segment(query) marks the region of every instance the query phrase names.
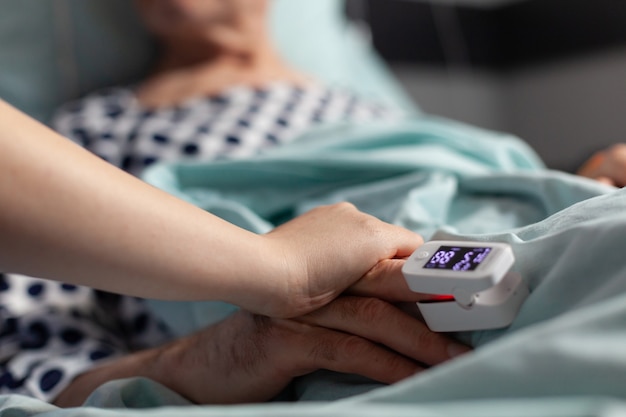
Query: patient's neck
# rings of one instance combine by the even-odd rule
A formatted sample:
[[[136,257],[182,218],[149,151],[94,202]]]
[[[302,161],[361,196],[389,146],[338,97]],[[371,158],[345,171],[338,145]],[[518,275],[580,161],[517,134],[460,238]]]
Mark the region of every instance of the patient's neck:
[[[311,81],[308,77],[287,65],[269,42],[259,42],[254,49],[246,52],[221,50],[210,45],[166,45],[152,75],[141,84],[137,91],[137,97],[141,105],[151,108],[173,106],[195,97],[215,95],[235,86],[261,87],[273,82],[284,82],[299,85],[305,85]]]
[[[209,43],[174,42],[170,43],[162,43],[161,50],[159,58],[156,63],[154,70],[154,74],[158,74],[162,73],[195,66],[215,60],[220,57],[220,51],[216,46]]]

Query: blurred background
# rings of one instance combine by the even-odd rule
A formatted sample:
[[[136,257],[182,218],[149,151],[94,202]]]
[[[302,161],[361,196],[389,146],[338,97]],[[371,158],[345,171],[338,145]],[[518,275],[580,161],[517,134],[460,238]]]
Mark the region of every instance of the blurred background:
[[[482,127],[515,134],[528,142],[551,168],[572,171],[594,151],[626,140],[626,0],[273,0],[272,28],[281,51],[294,65],[330,83],[343,84],[359,93],[368,94],[413,108],[406,100],[405,91],[424,112],[448,117]],[[59,104],[98,88],[140,79],[154,58],[153,42],[137,20],[132,0],[0,0],[0,97],[44,121]],[[400,83],[400,89],[386,66],[379,65],[381,56]]]
[[[591,152],[617,142],[626,142],[626,0],[348,0],[347,13],[372,40],[374,46],[390,65],[395,74],[424,111],[449,117],[483,127],[514,133],[529,142],[551,167],[570,171]]]

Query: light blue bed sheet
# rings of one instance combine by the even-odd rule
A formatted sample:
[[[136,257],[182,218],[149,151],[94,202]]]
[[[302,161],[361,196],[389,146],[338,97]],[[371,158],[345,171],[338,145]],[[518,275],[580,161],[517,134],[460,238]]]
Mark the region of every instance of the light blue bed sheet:
[[[2,414],[66,416],[77,414],[96,417],[113,415],[188,416],[382,416],[626,416],[626,214],[626,192],[563,173],[546,170],[532,150],[515,138],[436,118],[425,117],[401,123],[355,127],[340,126],[311,133],[295,143],[251,160],[207,164],[158,166],[146,173],[145,180],[246,228],[263,234],[275,224],[317,205],[346,200],[379,217],[432,237],[505,241],[512,244],[517,260],[515,267],[530,285],[531,293],[515,321],[508,329],[458,334],[461,339],[475,346],[475,351],[389,387],[357,377],[321,371],[294,381],[295,402],[223,407],[189,406],[185,400],[150,380],[134,379],[115,381],[100,387],[86,405],[111,409],[86,408],[79,411],[60,410],[35,400],[16,396],[2,397]],[[179,326],[190,323],[180,334],[218,319],[233,308],[221,303],[152,303],[155,310]],[[220,381],[206,381],[207,389]]]

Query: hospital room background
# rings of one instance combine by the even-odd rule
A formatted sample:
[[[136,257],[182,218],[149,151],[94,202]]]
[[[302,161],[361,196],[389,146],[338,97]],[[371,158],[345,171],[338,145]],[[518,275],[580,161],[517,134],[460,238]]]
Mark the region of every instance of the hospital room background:
[[[530,143],[550,167],[572,171],[591,152],[624,140],[626,121],[623,116],[626,105],[626,2],[607,0],[444,0],[422,1],[390,0],[354,0],[348,3],[352,15],[365,17],[375,46],[390,63],[393,71],[423,110],[480,126],[514,133]]]
[[[626,106],[626,2],[613,0],[362,0],[323,0],[323,4],[338,3],[329,9],[341,9],[360,34],[384,60],[405,94],[425,112],[448,117],[477,126],[515,134],[530,144],[551,168],[573,171],[592,152],[624,140],[626,125],[623,110]],[[103,85],[125,81],[141,72],[149,58],[144,33],[136,27],[136,20],[128,15],[128,6],[118,0],[104,5],[94,1],[49,0],[45,6],[38,2],[2,0],[0,60],[3,67],[0,89],[4,99],[43,120],[57,104]],[[319,61],[332,59],[337,62],[323,64],[310,62],[283,39],[278,40],[292,60],[340,82],[349,77],[338,76],[337,68],[347,64],[337,57],[348,47],[338,45],[339,33],[334,26],[325,51],[298,32],[298,38],[303,47],[320,54]],[[292,11],[285,9],[276,20],[289,20],[289,13],[294,15],[292,25],[314,30],[315,25],[339,26],[325,4],[306,21],[297,15],[298,4],[314,0],[293,0]],[[362,75],[357,89],[366,90],[362,85],[375,79]],[[278,35],[294,31],[281,22]]]

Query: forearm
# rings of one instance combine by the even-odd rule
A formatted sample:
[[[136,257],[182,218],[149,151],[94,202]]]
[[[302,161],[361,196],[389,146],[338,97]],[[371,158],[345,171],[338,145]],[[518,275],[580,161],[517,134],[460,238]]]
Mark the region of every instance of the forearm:
[[[266,272],[269,278],[275,273],[262,250],[261,237],[241,229],[146,184],[103,161],[0,101],[0,164],[3,173],[0,177],[0,270],[38,276],[137,296],[173,299],[219,299],[230,301],[235,288],[247,288],[253,293],[255,283],[264,282],[254,278]],[[246,262],[236,262],[245,253]]]
[[[82,405],[92,392],[105,383],[119,379],[138,377],[143,377],[159,383],[191,401],[200,404],[228,404],[268,400],[278,393],[291,379],[292,375],[274,370],[280,367],[276,361],[266,362],[263,354],[259,355],[256,351],[260,346],[255,345],[268,336],[257,327],[257,322],[247,313],[239,313],[222,322],[185,337],[156,348],[141,351],[117,358],[91,369],[76,377],[54,400],[54,404],[61,407],[74,407]],[[254,372],[259,364],[264,364],[263,371]],[[292,352],[299,356],[300,352]]]
[[[100,386],[113,380],[137,377],[143,377],[159,383],[195,403],[210,404],[261,401],[269,399],[292,379],[286,376],[276,379],[277,372],[264,373],[261,378],[257,375],[239,372],[240,368],[246,367],[246,360],[239,359],[238,351],[243,348],[248,351],[250,366],[261,359],[254,353],[255,343],[261,337],[266,337],[256,327],[256,322],[246,318],[253,317],[247,314],[236,314],[227,320],[161,346],[129,354],[112,360],[78,375],[52,402],[61,407],[74,407],[82,405],[89,395]],[[271,362],[267,367],[271,369],[279,365]]]

